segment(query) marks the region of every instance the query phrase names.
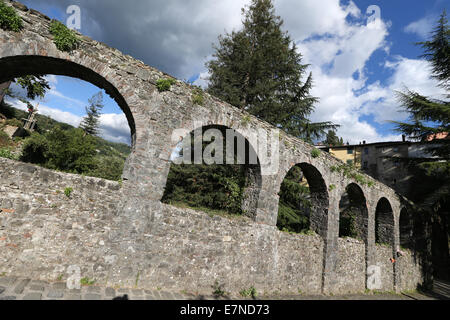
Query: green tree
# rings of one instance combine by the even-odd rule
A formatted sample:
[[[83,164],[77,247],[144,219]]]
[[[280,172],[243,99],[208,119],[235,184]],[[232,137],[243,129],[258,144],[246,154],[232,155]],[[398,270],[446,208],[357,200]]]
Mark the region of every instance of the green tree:
[[[314,104],[319,100],[309,94],[312,84],[312,76],[311,72],[304,81],[307,65],[302,63],[302,56],[297,51],[297,47],[288,34],[281,30],[283,23],[280,17],[275,15],[273,4],[271,0],[253,0],[247,10],[241,9],[244,17],[242,30],[233,32],[224,36],[219,36],[219,46],[214,46],[215,51],[213,60],[209,61],[206,65],[210,73],[208,92],[278,127],[295,136],[310,140],[317,136],[322,134],[324,130],[335,128],[331,123],[311,124],[307,119],[314,109]]]
[[[4,90],[7,95],[13,98],[16,98],[24,102],[38,98],[43,99],[46,93],[50,88],[48,81],[44,77],[44,75],[28,75],[14,79],[14,82],[27,92],[25,96],[17,92],[14,92],[8,88]]]
[[[294,166],[287,174],[281,185],[279,196],[280,196],[278,211],[277,226],[279,230],[300,233],[309,230],[310,226],[309,216],[309,212],[311,208],[310,196],[310,192],[309,188],[305,182],[303,173],[300,167]]]
[[[96,155],[96,142],[94,137],[85,135],[83,129],[79,129],[62,130],[59,126],[55,126],[52,130],[43,135],[34,132],[31,137],[26,140],[23,147],[21,160],[24,161],[42,165],[46,168],[80,174],[87,173],[95,168],[94,156]]]
[[[450,46],[449,41],[450,33],[446,11],[445,8],[442,14],[437,25],[433,31],[432,36],[430,41],[420,42],[417,44],[421,45],[425,52],[421,57],[427,59],[431,64],[433,68],[433,77],[438,80],[443,87],[449,89],[450,81],[449,83],[450,75]]]
[[[397,122],[393,121],[397,126],[396,130],[408,135],[410,139],[417,140],[425,140],[429,135],[444,132],[450,132],[450,101],[429,98],[406,88],[404,91],[397,92],[398,98],[404,110],[410,114],[409,122]],[[449,41],[450,37],[450,33],[445,10],[442,14],[437,26],[432,34],[431,41],[420,42],[426,53],[423,56],[432,64],[432,76],[440,81],[440,85],[448,90],[449,88],[450,48]],[[450,148],[447,143],[445,146],[434,149],[433,151],[436,155],[448,158],[450,154]]]
[[[340,138],[337,136],[335,131],[331,130],[329,130],[326,135],[326,139],[322,142],[326,145],[331,146],[343,146],[344,144],[342,137]]]
[[[85,107],[87,115],[83,119],[78,128],[82,128],[87,135],[97,135],[99,132],[99,119],[101,115],[101,111],[103,108],[103,95],[101,91],[89,99],[89,106]]]

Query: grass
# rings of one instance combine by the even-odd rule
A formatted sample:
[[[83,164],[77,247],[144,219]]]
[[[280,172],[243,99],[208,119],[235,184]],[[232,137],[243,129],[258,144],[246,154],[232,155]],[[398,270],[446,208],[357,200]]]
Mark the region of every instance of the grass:
[[[248,289],[243,289],[245,290],[240,291],[240,295],[243,297],[252,297],[254,299],[256,298],[258,294],[256,288],[255,290],[254,286],[253,286]]]
[[[86,277],[85,277],[80,280],[80,284],[84,286],[90,286],[94,284],[95,284],[96,281],[92,279],[90,279]]]
[[[216,298],[219,297],[223,297],[227,294],[226,293],[223,289],[223,284],[218,284],[220,283],[216,280],[213,286],[212,287],[214,291],[213,290],[213,294]]]
[[[215,216],[218,216],[230,219],[244,219],[242,220],[248,219],[247,217],[239,214],[232,214],[226,211],[222,210],[213,209],[205,207],[194,207],[182,202],[176,202],[175,201],[168,203],[168,204],[178,208],[185,209],[189,209],[200,212],[207,213],[211,218]]]

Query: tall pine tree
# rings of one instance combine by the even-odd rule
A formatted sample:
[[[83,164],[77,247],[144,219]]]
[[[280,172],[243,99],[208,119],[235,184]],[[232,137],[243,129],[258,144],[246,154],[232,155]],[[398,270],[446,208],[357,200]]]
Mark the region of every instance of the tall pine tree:
[[[308,117],[314,110],[314,104],[319,100],[309,94],[312,86],[312,77],[311,73],[303,81],[308,65],[302,63],[302,57],[287,32],[281,30],[283,23],[282,19],[275,15],[275,11],[271,0],[253,0],[247,10],[241,9],[244,17],[242,30],[233,32],[224,36],[219,36],[219,46],[215,46],[214,60],[210,61],[206,65],[210,74],[208,92],[278,127],[295,136],[303,138],[309,142],[314,138],[323,134],[329,129],[334,129],[338,127],[329,122],[325,122],[314,124],[309,122]]]
[[[439,80],[440,84],[447,92],[447,100],[442,100],[429,98],[408,89],[397,93],[400,101],[404,110],[410,114],[409,122],[394,122],[397,126],[397,130],[407,135],[412,139],[417,140],[424,140],[430,135],[445,132],[450,132],[450,103],[449,99],[450,67],[450,32],[445,10],[441,16],[436,27],[432,33],[430,41],[417,43],[424,47],[425,53],[422,57],[426,58],[430,63],[432,67],[432,77]],[[448,144],[433,150],[435,154],[446,158],[450,158],[450,148]]]
[[[99,132],[99,119],[101,115],[101,111],[103,108],[103,95],[101,91],[89,99],[89,106],[86,107],[86,111],[87,115],[83,119],[79,126],[88,135],[97,135]]]

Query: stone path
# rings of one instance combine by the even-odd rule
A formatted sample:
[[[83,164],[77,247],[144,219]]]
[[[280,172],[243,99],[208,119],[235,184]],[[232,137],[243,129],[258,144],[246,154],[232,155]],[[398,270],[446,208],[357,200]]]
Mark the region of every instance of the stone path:
[[[113,300],[114,298],[118,300],[125,295],[127,295],[128,300],[217,300],[212,296],[196,296],[192,294],[184,294],[159,290],[128,289],[126,288],[115,289],[110,287],[90,286],[83,286],[79,289],[68,290],[65,282],[50,283],[46,282],[14,277],[0,277],[0,300]],[[298,295],[294,296],[280,296],[258,297],[258,300],[437,300],[450,300],[450,283],[446,282],[438,281],[435,285],[433,292],[427,293],[383,294],[375,294],[332,296],[325,296],[321,295],[313,296]],[[224,299],[230,299],[247,300],[241,297],[233,297]]]

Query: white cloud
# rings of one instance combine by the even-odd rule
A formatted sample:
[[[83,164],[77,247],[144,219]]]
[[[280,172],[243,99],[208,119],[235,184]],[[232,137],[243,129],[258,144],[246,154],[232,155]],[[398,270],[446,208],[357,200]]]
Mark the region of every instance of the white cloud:
[[[128,122],[124,114],[102,114],[100,118],[100,126],[101,132],[100,134],[104,139],[115,142],[130,143],[130,135],[131,137],[130,128]]]
[[[51,87],[51,89],[47,91],[46,95],[47,94],[50,95],[63,99],[68,102],[74,103],[75,104],[79,107],[81,106],[85,106],[85,103],[77,99],[75,99],[65,95],[57,90],[56,87]]]
[[[416,21],[412,22],[404,28],[405,33],[410,33],[417,34],[420,38],[425,39],[427,39],[433,29],[436,20],[437,20],[436,16],[432,15],[428,15],[428,16],[422,18]]]

